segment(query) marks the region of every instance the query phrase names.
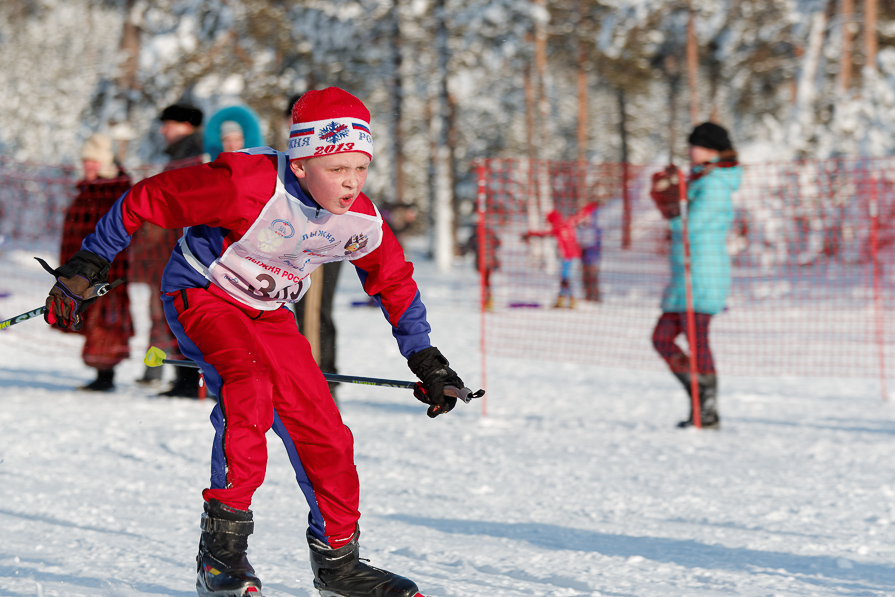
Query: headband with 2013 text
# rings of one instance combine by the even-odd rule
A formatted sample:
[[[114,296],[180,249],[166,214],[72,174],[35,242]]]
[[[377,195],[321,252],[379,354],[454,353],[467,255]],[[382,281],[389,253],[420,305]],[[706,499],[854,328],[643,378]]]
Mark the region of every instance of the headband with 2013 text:
[[[336,118],[293,124],[290,130],[288,150],[290,160],[324,156],[329,154],[356,151],[364,153],[372,159],[373,149],[372,135],[367,123],[354,118]]]

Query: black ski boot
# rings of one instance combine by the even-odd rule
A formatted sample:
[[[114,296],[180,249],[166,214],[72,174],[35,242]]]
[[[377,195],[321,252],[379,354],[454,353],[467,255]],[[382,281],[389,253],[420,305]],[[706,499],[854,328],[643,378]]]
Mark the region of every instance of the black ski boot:
[[[197,559],[197,592],[200,597],[262,597],[261,590],[262,585],[246,556],[248,535],[253,532],[252,512],[248,510],[244,511],[231,508],[216,500],[211,500],[205,504],[205,512],[202,517],[202,532]]]
[[[697,380],[700,408],[700,422],[703,429],[720,429],[720,419],[717,409],[717,376],[713,374],[698,374]],[[689,397],[691,394],[691,378],[689,373],[673,373],[681,382]],[[691,408],[689,418],[678,423],[679,429],[694,426],[692,402],[692,398],[690,402]]]
[[[198,398],[199,392],[199,378],[200,374],[198,369],[185,367],[177,367],[175,380],[171,389],[159,393],[158,396],[165,397]]]
[[[422,597],[416,584],[408,579],[387,571],[375,568],[360,561],[358,545],[359,529],[357,529],[350,543],[338,549],[331,548],[308,532],[307,537],[310,548],[310,558],[314,576],[314,587],[320,591],[321,597]]]
[[[114,369],[101,369],[97,371],[97,378],[91,383],[79,387],[79,390],[89,392],[111,392],[114,388]]]

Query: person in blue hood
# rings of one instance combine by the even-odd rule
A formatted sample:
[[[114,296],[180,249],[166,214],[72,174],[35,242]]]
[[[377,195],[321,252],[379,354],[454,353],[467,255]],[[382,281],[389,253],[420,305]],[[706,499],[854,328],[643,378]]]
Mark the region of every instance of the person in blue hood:
[[[684,256],[683,224],[676,202],[675,168],[653,176],[652,196],[669,222],[671,234],[671,280],[663,295],[661,307],[663,312],[656,325],[652,338],[654,347],[686,389],[688,396],[691,390],[691,371],[690,360],[695,354],[702,428],[720,428],[717,406],[718,379],[709,342],[709,325],[712,317],[723,310],[731,289],[731,267],[726,245],[727,235],[734,218],[731,194],[739,188],[742,172],[727,131],[718,124],[707,122],[696,126],[688,137],[691,171],[686,182],[688,239],[691,258],[690,266],[696,343],[689,356],[676,343],[677,337],[687,332],[687,301]],[[691,399],[691,411],[688,419],[677,424],[681,428],[691,427],[694,423]]]
[[[205,151],[209,156],[210,161],[216,159],[220,153],[239,150],[239,149],[260,147],[264,145],[264,139],[260,128],[259,119],[256,113],[245,105],[235,105],[221,109],[213,115],[206,126],[205,135]]]

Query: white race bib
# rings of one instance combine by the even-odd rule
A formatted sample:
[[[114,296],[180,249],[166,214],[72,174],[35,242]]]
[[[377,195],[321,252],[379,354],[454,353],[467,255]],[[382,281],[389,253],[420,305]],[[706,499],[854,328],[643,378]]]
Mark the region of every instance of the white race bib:
[[[335,215],[315,206],[307,206],[286,191],[283,181],[288,160],[284,153],[276,152],[278,157],[278,174],[275,192],[245,234],[235,242],[207,269],[201,266],[189,250],[185,238],[180,240],[187,260],[208,279],[242,303],[261,310],[273,310],[285,303],[297,303],[310,286],[310,273],[324,263],[361,257],[378,247],[382,239],[382,220],[378,211],[372,216],[350,212],[342,215]]]

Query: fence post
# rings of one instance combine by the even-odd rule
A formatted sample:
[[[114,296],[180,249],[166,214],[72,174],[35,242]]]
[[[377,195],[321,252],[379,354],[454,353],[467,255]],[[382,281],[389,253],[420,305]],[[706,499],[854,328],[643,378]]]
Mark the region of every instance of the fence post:
[[[488,245],[486,241],[486,229],[485,220],[487,212],[486,197],[486,160],[479,160],[476,167],[477,177],[477,213],[478,217],[477,228],[478,240],[477,263],[480,279],[480,343],[481,365],[481,382],[483,388],[487,389],[486,348],[486,307],[488,288],[487,272],[485,268]],[[483,417],[487,414],[487,394],[481,398],[482,412]]]
[[[886,379],[885,356],[885,341],[884,318],[880,288],[881,276],[879,258],[879,227],[878,190],[877,179],[869,178],[869,213],[871,221],[871,262],[872,266],[875,327],[875,338],[878,348],[881,390],[883,401],[887,401],[888,397]]]
[[[682,226],[682,242],[684,254],[684,270],[687,312],[687,338],[690,351],[690,387],[693,418],[693,423],[696,428],[702,428],[700,399],[699,394],[697,359],[698,353],[695,329],[695,317],[692,288],[691,263],[691,256],[688,226],[688,206],[686,184],[684,173],[678,168],[678,184],[681,222]]]
[[[623,209],[622,216],[622,249],[630,249],[631,245],[631,233],[632,221],[631,206],[629,186],[630,175],[629,170],[629,164],[625,161],[621,164],[622,200]]]

